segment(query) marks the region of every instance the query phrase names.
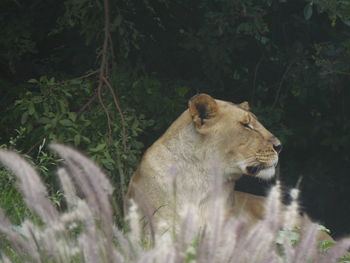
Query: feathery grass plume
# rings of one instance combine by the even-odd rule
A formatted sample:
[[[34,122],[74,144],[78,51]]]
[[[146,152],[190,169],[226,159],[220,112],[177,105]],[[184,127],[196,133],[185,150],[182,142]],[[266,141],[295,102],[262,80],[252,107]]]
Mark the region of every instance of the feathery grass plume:
[[[182,219],[183,219],[180,226],[179,232],[176,236],[176,241],[180,244],[182,249],[187,249],[188,246],[191,246],[198,236],[199,232],[198,225],[199,220],[198,218],[198,214],[196,213],[196,209],[192,206],[194,205],[191,205],[187,206],[187,211],[183,216],[182,214]]]
[[[235,258],[233,258],[239,262],[262,262],[268,258],[272,256],[277,259],[275,242],[276,236],[276,232],[271,227],[271,219],[265,219],[255,225],[249,229],[246,230],[247,234],[243,236],[235,242],[238,244],[235,250]]]
[[[132,262],[132,259],[134,259],[134,255],[131,246],[133,245],[131,244],[130,244],[126,236],[114,225],[112,227],[113,231],[113,235],[117,241],[118,245],[118,251],[115,252],[121,257],[128,260],[128,261]]]
[[[315,258],[315,256],[318,252],[316,248],[317,248],[317,236],[318,232],[317,229],[317,225],[312,223],[308,221],[304,221],[304,225],[305,224],[302,228],[303,229],[301,237],[297,245],[293,256],[294,258],[292,262],[294,263],[303,262],[307,262]],[[309,248],[310,249],[305,249],[305,248]]]
[[[0,257],[0,262],[3,263],[11,263],[11,261],[8,257],[4,256],[3,255],[1,259]]]
[[[299,195],[299,191],[297,188],[293,188],[290,192],[291,201],[289,205],[286,208],[284,214],[284,222],[283,229],[290,231],[291,231],[295,228],[297,221],[297,220],[299,213],[298,199]]]
[[[153,217],[154,215],[153,210],[145,197],[139,189],[135,188],[134,190],[133,188],[134,194],[134,198],[141,212],[144,216],[143,221],[144,225],[142,227],[143,232],[148,233],[149,231],[149,238],[150,238],[149,242],[148,242],[150,246],[154,244],[155,244],[156,240],[155,235],[155,229]],[[124,204],[124,208],[127,212],[128,207],[130,204],[127,200]]]
[[[17,154],[13,152],[5,150],[0,150],[0,161],[11,170],[17,178],[16,183],[22,194],[25,202],[28,207],[33,211],[37,213],[46,223],[50,223],[58,216],[58,212],[50,202],[47,197],[47,192],[45,187],[40,178],[32,166],[27,163],[24,159]]]
[[[111,206],[109,200],[109,196],[113,193],[113,188],[107,179],[104,175],[99,167],[98,167],[87,158],[83,156],[72,149],[68,147],[57,144],[52,144],[50,147],[58,153],[65,161],[66,169],[79,186],[83,192],[88,202],[91,207],[97,214],[101,214],[104,218],[103,217],[104,222],[103,223],[111,225],[112,219],[112,211]]]
[[[277,243],[283,244],[283,252],[287,262],[291,262],[294,255],[294,250],[292,247],[292,241],[299,239],[299,233],[294,232],[297,226],[299,215],[299,208],[298,201],[299,193],[299,189],[294,188],[290,190],[290,196],[291,200],[290,204],[286,206],[283,215],[283,231],[280,232]],[[291,236],[293,236],[296,238],[293,240],[291,240]]]
[[[269,222],[270,223],[270,227],[275,231],[278,229],[281,222],[282,207],[281,200],[281,185],[279,180],[277,180],[274,186],[272,186],[268,195],[265,202],[265,220]]]
[[[280,227],[291,229],[296,219],[291,217],[297,216],[297,194],[292,195],[293,202],[286,209],[282,209],[280,183],[272,188],[266,202],[266,217],[249,229],[243,214],[227,217],[224,209],[225,199],[222,195],[222,178],[213,178],[209,204],[210,211],[203,222],[200,205],[191,204],[185,205],[184,211],[176,211],[181,219],[175,232],[170,231],[162,236],[158,235],[152,245],[144,246],[138,218],[136,206],[131,205],[130,231],[124,234],[116,225],[112,217],[113,213],[109,197],[112,192],[112,188],[107,179],[98,167],[85,157],[68,147],[60,145],[53,146],[64,160],[65,167],[58,172],[68,205],[66,211],[58,211],[54,209],[46,195],[46,190],[34,170],[15,153],[1,151],[0,159],[13,170],[20,182],[19,186],[27,202],[36,200],[40,204],[31,204],[29,208],[43,218],[41,223],[27,219],[19,226],[14,226],[0,209],[0,231],[6,238],[17,255],[0,253],[0,262],[5,263],[15,262],[64,263],[69,262],[104,263],[108,262],[173,263],[290,263],[334,263],[345,254],[350,245],[350,239],[343,239],[325,252],[320,253],[317,242],[317,226],[307,219],[301,227],[301,237],[294,246],[289,242],[276,243]],[[33,181],[38,185],[38,189],[34,189]],[[212,173],[215,177],[215,168]],[[78,197],[77,192],[83,195]]]
[[[205,231],[211,232],[208,236],[208,242],[209,240],[208,249],[209,249],[208,254],[208,260],[215,262],[214,261],[216,252],[219,247],[220,238],[222,234],[222,225],[225,220],[224,216],[225,202],[224,198],[222,194],[223,184],[223,177],[219,176],[217,171],[219,170],[218,164],[215,160],[211,165],[212,173],[211,180],[210,188],[211,186],[211,192],[209,198],[209,211],[211,212],[208,216],[208,223]]]
[[[238,245],[235,250],[236,258],[237,262],[245,262],[250,260],[253,262],[262,262],[266,260],[271,260],[271,257],[277,258],[276,251],[277,251],[275,242],[279,228],[281,225],[281,212],[282,214],[280,197],[281,195],[281,190],[279,181],[278,180],[274,186],[271,189],[265,203],[265,218],[257,223],[252,227],[250,229],[246,230],[247,232],[245,236],[240,235],[240,240],[236,241]]]
[[[109,199],[110,196],[113,192],[113,188],[99,167],[94,164],[87,158],[68,147],[57,144],[52,144],[50,147],[60,155],[65,161],[66,169],[80,187],[90,207],[94,212],[101,219],[102,229],[104,232],[106,240],[105,245],[108,259],[111,261],[113,252],[112,243],[113,245],[112,234],[112,229],[111,227],[113,222],[112,217],[112,208]],[[90,233],[93,240],[96,233]]]
[[[38,252],[35,247],[34,243],[27,242],[27,240],[19,233],[13,230],[14,228],[10,221],[5,215],[2,209],[0,209],[0,232],[4,234],[6,239],[12,244],[12,247],[19,255],[23,253],[37,262],[40,262],[40,256]],[[0,257],[1,255],[3,253],[0,253]]]
[[[60,168],[57,173],[60,181],[61,182],[61,186],[63,190],[65,198],[65,200],[69,208],[71,208],[75,206],[78,200],[77,197],[75,189],[73,183],[69,177],[67,172],[65,169],[61,168]]]
[[[141,229],[140,215],[139,214],[137,205],[135,201],[134,200],[130,200],[131,205],[130,205],[128,214],[126,218],[128,222],[130,227],[130,231],[128,235],[130,246],[133,252],[133,253],[136,257],[140,254],[142,249],[140,246],[142,240]]]

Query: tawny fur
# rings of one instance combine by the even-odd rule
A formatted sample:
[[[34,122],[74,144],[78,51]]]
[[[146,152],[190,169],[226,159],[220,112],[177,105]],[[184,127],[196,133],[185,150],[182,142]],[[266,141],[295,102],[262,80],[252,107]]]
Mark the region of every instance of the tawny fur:
[[[264,198],[240,192],[234,192],[235,183],[244,173],[264,179],[270,179],[274,174],[278,159],[279,140],[261,124],[249,110],[248,103],[236,104],[215,99],[205,94],[201,94],[189,101],[189,109],[182,113],[161,137],[146,151],[138,168],[131,180],[126,199],[134,198],[156,224],[162,222],[163,228],[155,231],[164,231],[172,225],[178,223],[179,214],[186,208],[193,207],[197,209],[201,224],[205,225],[210,212],[208,202],[212,188],[213,180],[221,182],[223,186],[220,191],[220,196],[225,200],[226,214],[239,213],[245,216],[250,225],[264,217]],[[248,167],[260,167],[255,170]]]

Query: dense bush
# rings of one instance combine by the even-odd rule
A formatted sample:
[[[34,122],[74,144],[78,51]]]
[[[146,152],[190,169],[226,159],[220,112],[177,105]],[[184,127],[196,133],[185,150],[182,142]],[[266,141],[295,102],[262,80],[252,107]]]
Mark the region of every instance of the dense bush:
[[[20,1],[6,0],[0,2],[0,103],[3,109],[0,118],[0,143],[11,147],[10,138],[16,138],[16,149],[31,156],[32,160],[45,170],[54,164],[44,145],[49,141],[54,140],[73,144],[86,152],[103,166],[116,184],[123,190],[144,148],[154,141],[183,109],[188,98],[198,92],[207,92],[215,97],[238,102],[248,100],[264,124],[283,140],[284,148],[281,157],[281,177],[289,184],[293,184],[303,175],[303,198],[308,210],[333,228],[338,235],[350,232],[348,213],[350,203],[348,199],[350,130],[348,105],[349,93],[350,4],[345,0],[249,0],[159,1],[109,0],[109,21],[106,22],[106,1],[69,0],[61,1],[34,0]],[[60,195],[49,173],[44,179],[57,201]],[[106,85],[98,89],[102,64],[104,74],[113,91]],[[121,112],[116,109],[113,94],[117,97]],[[9,185],[7,181],[0,179],[1,189]],[[103,29],[109,24],[107,35]],[[104,50],[106,39],[109,46]]]

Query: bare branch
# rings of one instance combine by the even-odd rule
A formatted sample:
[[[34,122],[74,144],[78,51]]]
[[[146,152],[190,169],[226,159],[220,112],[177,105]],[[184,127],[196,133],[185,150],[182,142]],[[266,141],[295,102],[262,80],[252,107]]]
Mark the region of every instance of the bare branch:
[[[109,143],[113,142],[112,141],[112,136],[111,121],[109,113],[107,108],[105,104],[104,103],[102,96],[102,83],[101,81],[97,89],[97,93],[98,95],[99,101],[106,115],[108,128],[109,139]]]
[[[115,92],[112,87],[108,80],[105,78],[103,78],[103,80],[105,84],[109,89],[112,95],[114,102],[115,105],[118,112],[120,116],[122,127],[122,141],[124,149],[125,152],[127,148],[126,145],[126,132],[125,125],[126,127],[125,120],[125,119],[121,109],[116,95]]]
[[[82,79],[87,78],[96,74],[99,73],[99,70],[94,70],[96,71],[90,72],[88,73],[74,79]]]
[[[251,97],[251,102],[253,105],[255,95],[256,87],[256,80],[258,71],[262,61],[263,61],[264,57],[264,53],[259,60],[255,67],[254,74],[253,85],[253,89]]]
[[[278,101],[282,87],[287,75],[289,72],[292,66],[297,61],[295,60],[291,62],[287,67],[284,73],[283,74],[279,84],[278,89],[275,96],[275,99],[272,105],[272,110],[275,107]]]
[[[106,85],[112,95],[114,103],[119,114],[121,120],[122,132],[122,136],[124,151],[127,149],[126,144],[126,126],[124,117],[119,103],[117,97],[113,88],[108,80],[109,72],[108,50],[110,49],[113,57],[114,55],[113,50],[112,41],[109,29],[110,18],[109,13],[109,0],[104,0],[105,21],[104,28],[104,41],[102,50],[101,55],[102,55],[102,59],[99,71],[99,81],[96,94],[97,94],[100,103],[103,108],[107,118],[108,126],[109,137],[110,143],[112,140],[112,135],[111,122],[110,115],[106,106],[104,103],[102,94],[103,94],[102,90],[104,85]],[[83,107],[79,112],[86,109],[92,102],[97,96],[93,96]]]
[[[329,70],[331,71],[326,71],[319,74],[324,75],[330,75],[334,74],[345,75],[350,76],[350,72],[339,71],[335,70]]]
[[[93,102],[97,97],[97,90],[96,90],[94,95],[89,99],[77,113],[78,116],[82,114]]]

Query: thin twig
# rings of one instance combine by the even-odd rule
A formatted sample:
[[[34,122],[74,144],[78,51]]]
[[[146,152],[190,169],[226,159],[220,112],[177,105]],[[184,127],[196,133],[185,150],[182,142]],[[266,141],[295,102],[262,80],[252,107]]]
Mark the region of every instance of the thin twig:
[[[98,87],[97,92],[99,100],[100,103],[103,108],[104,111],[106,115],[108,128],[109,139],[109,143],[113,142],[112,141],[112,134],[111,121],[109,113],[107,108],[105,104],[104,103],[102,96],[102,82],[100,82]]]
[[[336,71],[333,70],[329,71],[321,72],[321,75],[326,75],[337,74],[350,76],[350,73],[348,72],[340,71]]]
[[[95,70],[95,71],[88,73],[79,77],[73,79],[83,79],[89,77],[98,73],[99,73],[99,70]]]
[[[109,114],[108,109],[103,100],[103,94],[102,90],[104,85],[106,85],[112,95],[114,103],[119,114],[121,120],[122,130],[122,140],[124,151],[127,149],[126,144],[126,126],[125,119],[123,114],[115,92],[112,86],[108,80],[109,72],[109,62],[108,51],[110,50],[112,57],[114,57],[113,43],[109,29],[109,23],[110,19],[109,14],[109,0],[104,0],[105,21],[104,26],[104,40],[102,49],[101,53],[102,59],[101,64],[99,70],[89,73],[79,78],[87,77],[97,73],[99,73],[99,80],[98,85],[96,89],[96,93],[89,100],[78,112],[78,116],[79,115],[86,110],[97,97],[105,113],[107,120],[108,126],[109,142],[112,142],[112,136],[111,119]]]
[[[122,141],[124,149],[125,152],[127,148],[126,145],[126,132],[125,125],[126,127],[125,120],[125,119],[121,109],[116,95],[115,92],[112,87],[108,80],[105,78],[103,78],[103,80],[105,84],[109,89],[112,95],[114,102],[115,105],[118,112],[119,113],[122,125]]]
[[[43,142],[41,140],[37,142],[30,147],[25,153],[25,155],[29,155],[34,149],[35,148],[39,145],[41,144],[39,143]]]
[[[109,33],[108,37],[109,39],[110,47],[112,59],[114,60],[115,56],[114,51],[114,47],[110,32]]]
[[[287,67],[284,73],[283,74],[279,84],[278,89],[276,93],[275,99],[273,103],[271,108],[273,109],[276,105],[278,101],[282,87],[286,77],[290,70],[292,66],[292,65],[297,61],[295,60],[291,62]]]
[[[102,51],[102,59],[99,72],[99,81],[97,89],[98,98],[100,103],[103,108],[107,118],[108,127],[109,139],[110,143],[112,140],[112,135],[111,122],[107,107],[106,106],[103,101],[102,95],[102,91],[104,75],[106,74],[106,70],[108,67],[108,51],[109,19],[109,2],[108,0],[104,0],[105,21],[104,26],[104,41]]]
[[[104,33],[104,40],[102,52],[102,59],[100,68],[99,81],[97,92],[100,103],[102,106],[105,112],[107,119],[108,124],[109,140],[110,144],[112,141],[112,135],[111,122],[108,110],[106,106],[103,101],[102,95],[102,91],[105,75],[107,73],[108,69],[108,47],[109,25],[110,21],[109,16],[109,0],[104,0],[104,12],[105,16]],[[112,257],[113,259],[113,252],[111,248],[111,246],[107,246],[107,262],[113,262]],[[106,234],[108,238],[106,240],[111,239],[111,236],[109,232],[109,229],[105,228]]]
[[[263,61],[264,55],[263,53],[262,55],[255,67],[254,74],[253,84],[253,88],[251,98],[251,102],[253,105],[255,95],[256,85],[257,73],[261,63]]]
[[[94,95],[89,99],[77,113],[78,116],[82,114],[93,102],[97,97],[97,90],[96,90]]]

